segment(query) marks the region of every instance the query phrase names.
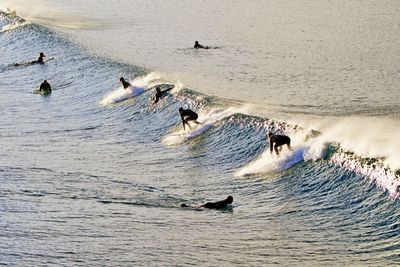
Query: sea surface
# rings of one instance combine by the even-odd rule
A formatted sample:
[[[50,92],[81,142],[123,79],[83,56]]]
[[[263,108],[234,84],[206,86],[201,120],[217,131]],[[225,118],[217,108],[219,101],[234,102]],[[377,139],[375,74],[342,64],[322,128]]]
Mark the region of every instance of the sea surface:
[[[69,0],[0,0],[0,265],[9,266],[380,266],[400,265],[400,34],[400,2],[395,0],[366,1],[356,0],[319,0],[299,1],[279,0],[253,1]],[[270,131],[291,136],[293,151],[283,148],[280,158],[270,153],[266,134]],[[179,107],[189,108],[197,112],[202,123],[184,131],[178,111]],[[195,206],[224,199],[233,195],[233,204],[225,210],[181,208],[182,203]],[[53,88],[51,95],[45,96],[35,93],[42,81],[47,80]],[[156,86],[171,90],[157,105],[153,101]],[[45,64],[23,64],[36,60],[41,51],[47,55]],[[133,86],[125,91],[118,81],[124,76]],[[210,49],[193,49],[196,40]]]

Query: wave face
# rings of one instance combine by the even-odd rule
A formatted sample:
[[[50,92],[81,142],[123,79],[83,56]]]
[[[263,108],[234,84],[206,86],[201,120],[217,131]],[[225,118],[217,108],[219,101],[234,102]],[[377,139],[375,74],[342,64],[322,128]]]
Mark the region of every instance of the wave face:
[[[251,115],[247,107],[237,102],[201,94],[162,74],[140,67],[97,56],[68,40],[65,36],[33,23],[17,22],[2,12],[0,23],[5,32],[0,33],[0,87],[2,91],[0,98],[2,126],[0,132],[1,225],[0,246],[1,263],[8,265],[103,265],[106,261],[118,266],[179,265],[263,265],[272,263],[282,265],[393,265],[399,262],[399,178],[395,168],[381,157],[366,157],[331,138],[331,132],[316,132],[293,123]],[[280,157],[271,156],[265,135],[270,131],[287,134],[292,138],[293,152],[284,149]],[[197,204],[224,198],[233,195],[232,209],[220,211],[194,211],[180,208],[181,203]],[[183,131],[178,111],[181,106],[195,110],[202,124],[189,131]],[[42,65],[13,66],[18,63],[36,59],[41,50],[54,59]],[[52,95],[46,97],[32,93],[45,78],[53,87]],[[173,90],[157,104],[152,103],[156,86],[167,89],[172,85]],[[138,93],[123,91],[119,83],[120,76],[129,80],[133,86],[143,89]]]

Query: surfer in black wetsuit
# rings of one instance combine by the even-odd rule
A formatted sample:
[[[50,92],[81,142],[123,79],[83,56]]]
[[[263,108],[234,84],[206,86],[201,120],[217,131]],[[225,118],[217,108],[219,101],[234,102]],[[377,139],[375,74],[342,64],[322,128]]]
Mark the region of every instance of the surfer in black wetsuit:
[[[37,60],[31,61],[32,62],[22,63],[17,63],[13,65],[15,66],[26,66],[36,64],[44,64],[44,57],[46,57],[46,55],[42,52],[40,52],[40,54]]]
[[[279,151],[283,150],[282,149],[282,146],[286,144],[289,150],[292,150],[290,143],[291,141],[289,137],[284,135],[276,135],[271,132],[268,133],[268,134],[270,146],[270,151],[271,155],[274,149],[276,153],[279,157]],[[279,146],[279,150],[278,152],[278,148]]]
[[[45,93],[47,94],[51,93],[51,89],[52,91],[50,84],[46,81],[48,80],[44,80],[42,84],[40,86],[39,90],[41,93]]]
[[[184,131],[185,129],[185,124],[187,124],[190,129],[192,129],[189,123],[189,121],[193,121],[197,124],[201,124],[201,123],[197,121],[198,115],[198,114],[193,111],[189,109],[184,110],[182,107],[178,109],[182,120],[183,126]]]
[[[231,204],[233,202],[233,198],[232,196],[228,196],[225,200],[223,200],[215,202],[208,202],[202,205],[202,207],[212,209],[223,209],[227,207],[227,205]]]
[[[120,81],[122,84],[125,90],[129,87],[132,85],[128,82],[126,81],[124,81],[126,80],[122,77],[121,76]]]
[[[154,99],[154,103],[157,103],[163,95],[167,93],[169,91],[173,89],[173,87],[163,90],[160,89],[160,87],[157,87],[156,90],[155,98]]]
[[[38,59],[36,61],[32,61],[31,64],[44,64],[44,57],[46,57],[46,55],[42,52],[41,52]]]
[[[229,196],[225,199],[220,201],[214,202],[208,202],[200,206],[194,207],[195,208],[200,208],[202,207],[210,209],[223,209],[227,208],[227,206],[233,202],[233,197],[231,196]],[[180,205],[182,206],[180,207],[191,207],[185,203],[184,203]]]
[[[209,47],[208,46],[204,46],[198,43],[198,41],[195,41],[194,48],[197,49],[209,49]]]

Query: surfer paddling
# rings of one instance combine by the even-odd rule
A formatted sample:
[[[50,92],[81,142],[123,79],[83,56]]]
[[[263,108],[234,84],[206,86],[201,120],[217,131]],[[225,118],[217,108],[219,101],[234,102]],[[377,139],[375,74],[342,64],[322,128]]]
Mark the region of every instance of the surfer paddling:
[[[121,76],[120,81],[122,84],[125,90],[130,87],[132,86],[129,82],[125,81],[126,80],[122,77]]]
[[[181,107],[180,106],[179,111],[182,120],[183,126],[184,131],[185,129],[185,125],[186,123],[191,130],[192,128],[189,123],[189,121],[192,121],[196,123],[197,124],[201,124],[201,123],[197,121],[198,117],[198,114],[193,111],[189,109],[186,109],[186,110]]]
[[[44,57],[46,57],[46,55],[42,52],[40,52],[38,59],[36,61],[32,61],[31,64],[44,64]]]
[[[200,208],[217,209],[224,209],[228,207],[228,205],[232,204],[233,200],[233,196],[229,196],[225,199],[220,201],[214,202],[206,202],[206,203],[199,206],[192,206],[195,208]],[[190,207],[188,204],[184,203],[180,205],[182,206],[180,207]]]
[[[282,151],[282,146],[286,144],[289,150],[292,151],[291,145],[290,147],[291,140],[288,136],[284,135],[276,135],[271,132],[268,133],[268,134],[270,146],[270,152],[272,155],[274,149],[276,153],[279,157],[279,152]],[[278,147],[279,149],[279,150],[278,152]]]
[[[209,47],[208,46],[204,46],[198,43],[200,42],[196,41],[195,40],[194,48],[197,49],[209,49]]]
[[[163,90],[161,90],[160,87],[157,87],[156,89],[156,93],[154,99],[154,103],[157,103],[168,91],[172,90],[174,86],[171,86],[173,87]]]
[[[26,66],[36,64],[44,64],[44,57],[46,57],[46,55],[42,52],[40,52],[38,59],[27,63],[17,63],[13,65],[16,66]]]

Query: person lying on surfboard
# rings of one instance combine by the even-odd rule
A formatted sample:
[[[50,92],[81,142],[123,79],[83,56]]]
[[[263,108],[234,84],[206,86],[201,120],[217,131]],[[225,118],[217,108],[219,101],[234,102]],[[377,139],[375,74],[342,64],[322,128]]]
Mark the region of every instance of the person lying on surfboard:
[[[17,63],[13,65],[16,66],[26,66],[36,64],[44,64],[44,57],[46,57],[46,55],[42,52],[40,52],[38,59],[27,63]]]
[[[38,59],[36,61],[32,61],[31,64],[44,64],[44,57],[46,57],[46,55],[42,52],[40,52]]]
[[[189,123],[189,121],[193,121],[197,124],[201,124],[201,123],[197,121],[198,117],[198,114],[193,111],[189,109],[184,110],[181,106],[179,109],[179,112],[182,120],[183,126],[184,131],[185,129],[185,124],[187,124],[190,129],[192,129]]]
[[[288,149],[292,151],[292,149],[290,145],[291,141],[289,137],[284,135],[276,135],[271,132],[268,133],[268,134],[270,146],[270,152],[272,155],[274,149],[276,153],[279,157],[279,152],[282,151],[282,146],[286,144],[288,148]],[[279,150],[278,152],[278,147],[279,149]]]
[[[156,92],[154,100],[154,103],[156,103],[169,91],[173,89],[173,85],[172,87],[164,90],[161,90],[160,87],[158,87],[156,88]]]
[[[48,80],[44,80],[43,83],[42,82],[39,88],[39,90],[41,93],[45,93],[47,94],[51,93],[51,89],[52,91],[50,84],[46,81]]]
[[[126,80],[122,77],[121,76],[120,81],[122,84],[125,90],[130,87],[132,86],[129,82],[125,81]]]
[[[204,46],[198,43],[198,41],[195,41],[194,48],[197,49],[209,49],[209,47],[208,46]]]
[[[229,196],[225,199],[220,201],[214,202],[206,202],[206,203],[199,206],[192,206],[195,208],[200,208],[217,209],[223,209],[227,208],[227,206],[233,202],[233,197],[231,196]],[[184,203],[180,205],[182,206],[180,207],[192,207],[185,203]]]

